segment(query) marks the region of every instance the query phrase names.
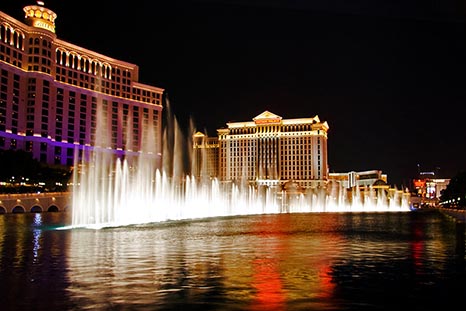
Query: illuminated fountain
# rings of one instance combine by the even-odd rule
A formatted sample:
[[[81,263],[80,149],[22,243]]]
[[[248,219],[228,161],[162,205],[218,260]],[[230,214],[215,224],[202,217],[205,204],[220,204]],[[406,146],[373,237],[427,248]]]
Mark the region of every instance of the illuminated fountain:
[[[338,184],[330,183],[326,190],[310,190],[304,193],[279,191],[275,188],[255,188],[246,182],[225,184],[216,179],[205,178],[199,179],[185,173],[183,169],[186,158],[190,158],[189,139],[184,138],[175,117],[168,120],[164,133],[163,169],[157,169],[160,155],[156,153],[155,147],[148,142],[154,141],[155,135],[144,138],[145,150],[122,160],[103,147],[98,147],[82,156],[83,160],[74,173],[72,194],[72,227],[89,227],[96,228],[166,221],[212,217],[261,214],[323,212],[396,211],[410,211],[407,197],[397,191],[389,199],[384,191],[376,191],[371,188],[361,191],[349,192]],[[96,133],[97,141],[104,141],[104,133]],[[183,152],[183,145],[187,151]]]

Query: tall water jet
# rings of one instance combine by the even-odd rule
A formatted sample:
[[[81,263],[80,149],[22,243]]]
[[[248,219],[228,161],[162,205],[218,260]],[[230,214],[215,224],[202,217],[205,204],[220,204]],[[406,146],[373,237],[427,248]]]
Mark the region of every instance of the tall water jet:
[[[97,227],[120,226],[174,220],[255,214],[326,212],[387,211],[410,211],[406,195],[388,197],[385,191],[377,191],[371,187],[362,190],[357,186],[350,189],[343,188],[340,183],[329,182],[327,188],[309,189],[303,192],[292,187],[280,189],[276,187],[252,186],[247,181],[226,183],[201,172],[199,179],[190,174],[191,154],[191,145],[192,131],[184,136],[167,100],[166,123],[163,134],[163,143],[162,166],[153,144],[156,138],[155,129],[149,128],[143,140],[143,151],[135,153],[128,153],[124,156],[117,156],[109,150],[105,128],[96,134],[96,143],[94,148],[83,152],[79,157],[77,153],[75,159],[82,158],[81,163],[75,163],[72,193],[72,227]],[[98,120],[105,119],[103,115],[98,115]]]

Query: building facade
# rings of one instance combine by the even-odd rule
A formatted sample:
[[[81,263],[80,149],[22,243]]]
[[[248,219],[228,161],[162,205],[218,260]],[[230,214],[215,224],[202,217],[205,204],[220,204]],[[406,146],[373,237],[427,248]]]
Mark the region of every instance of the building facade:
[[[327,134],[329,127],[327,122],[321,122],[318,116],[312,118],[286,119],[266,110],[251,121],[227,123],[227,127],[217,130],[218,135],[215,139],[209,138],[197,132],[193,139],[195,176],[216,172],[220,182],[248,182],[260,186],[282,186],[287,183],[292,182],[299,187],[306,188],[324,186],[328,179]],[[215,168],[209,167],[214,164]]]
[[[61,40],[57,36],[55,29],[56,14],[39,1],[34,5],[24,6],[25,18],[24,24],[0,11],[0,149],[24,150],[32,153],[33,157],[43,163],[65,165],[73,165],[76,156],[81,157],[98,146],[122,156],[146,151],[160,158],[162,150],[162,98],[164,89],[138,82],[139,69],[137,65],[115,59]],[[146,144],[146,139],[151,141]]]
[[[204,134],[200,132],[196,132],[193,137],[193,152],[192,175],[198,178],[217,178],[219,175],[219,145],[217,137],[209,137]]]
[[[353,171],[345,173],[329,173],[329,180],[338,181],[344,188],[363,187],[371,187],[377,184],[381,184],[382,183],[387,184],[387,175],[383,174],[381,170],[370,170],[366,171],[362,171],[358,172]]]
[[[443,191],[446,189],[451,179],[437,178],[435,172],[419,172],[418,178],[412,180],[413,184],[413,196],[419,197],[419,204],[421,207],[428,206],[434,206],[438,204]]]

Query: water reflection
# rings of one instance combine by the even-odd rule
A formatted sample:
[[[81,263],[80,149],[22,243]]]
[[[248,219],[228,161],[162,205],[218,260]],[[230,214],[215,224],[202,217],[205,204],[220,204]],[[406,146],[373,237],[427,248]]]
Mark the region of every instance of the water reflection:
[[[66,297],[65,289],[68,285],[66,280],[67,258],[63,256],[67,246],[67,233],[49,229],[55,225],[63,222],[63,214],[51,213],[40,214],[36,213],[25,213],[23,214],[7,214],[0,216],[0,286],[2,310],[30,310],[33,305],[36,310],[51,310],[66,309],[70,306],[68,300],[49,298],[53,297]]]
[[[6,310],[30,309],[33,305],[38,310],[82,310],[176,310],[181,309],[234,310],[390,310],[403,306],[426,310],[432,307],[443,308],[454,303],[464,308],[465,283],[464,252],[458,252],[457,228],[454,222],[444,219],[435,213],[392,213],[360,213],[289,214],[224,217],[191,221],[176,221],[96,230],[88,229],[54,230],[67,222],[44,213],[5,215],[0,218],[0,289]]]
[[[129,291],[138,296],[138,303],[149,304],[166,304],[174,299],[191,300],[204,300],[210,297],[217,297],[218,303],[223,303],[225,299],[246,303],[256,295],[259,299],[266,288],[262,287],[260,281],[268,272],[272,276],[271,261],[278,263],[279,255],[278,249],[270,244],[281,242],[262,238],[264,231],[257,232],[247,224],[242,231],[236,231],[240,227],[231,225],[235,220],[224,220],[165,224],[154,227],[132,227],[130,231],[123,229],[93,231],[83,230],[72,230],[72,246],[69,258],[72,273],[70,275],[71,283],[78,285],[69,290],[76,290],[82,295],[84,288],[96,307],[106,305],[109,293],[115,299],[127,297]],[[279,283],[281,278],[278,269],[275,273],[275,281]],[[253,240],[261,238],[260,244]],[[145,287],[148,281],[152,286]],[[257,303],[263,303],[260,298]],[[100,287],[103,282],[106,286]]]
[[[367,215],[357,214],[346,216],[335,214],[324,217],[305,215],[286,215],[227,218],[188,222],[177,222],[101,230],[72,230],[69,259],[71,286],[69,290],[72,296],[86,299],[86,303],[98,308],[106,307],[112,301],[123,301],[127,304],[164,306],[188,301],[202,303],[218,304],[223,307],[242,306],[250,310],[267,310],[284,308],[292,302],[294,306],[308,307],[316,309],[339,308],[346,305],[339,299],[350,300],[345,291],[357,298],[368,284],[381,285],[365,289],[377,297],[384,296],[385,285],[394,286],[405,279],[414,281],[408,286],[417,287],[428,283],[424,278],[445,274],[447,260],[444,256],[449,245],[438,239],[430,239],[428,235],[436,235],[436,227],[429,229],[425,223],[412,222],[407,225],[400,215]],[[403,285],[397,295],[407,288]],[[127,297],[138,297],[133,302]]]
[[[6,234],[6,228],[5,221],[5,217],[0,217],[0,255],[4,253],[4,241]],[[0,256],[0,267],[2,266],[2,262],[3,256]]]
[[[42,224],[42,215],[39,213],[35,213],[34,215],[33,228],[33,242],[32,240],[33,246],[33,261],[37,263],[38,256],[38,252],[40,248],[40,241],[41,233],[42,231],[40,227]]]

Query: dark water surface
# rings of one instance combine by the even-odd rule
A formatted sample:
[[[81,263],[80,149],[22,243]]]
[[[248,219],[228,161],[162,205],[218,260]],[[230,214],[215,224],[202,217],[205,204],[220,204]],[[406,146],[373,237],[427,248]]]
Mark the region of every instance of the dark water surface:
[[[331,213],[260,215],[168,222],[97,230],[89,229],[63,229],[69,222],[70,215],[66,213],[15,214],[0,215],[0,310],[402,310],[466,310],[466,286],[464,230],[458,235],[455,222],[436,211],[374,213]]]

